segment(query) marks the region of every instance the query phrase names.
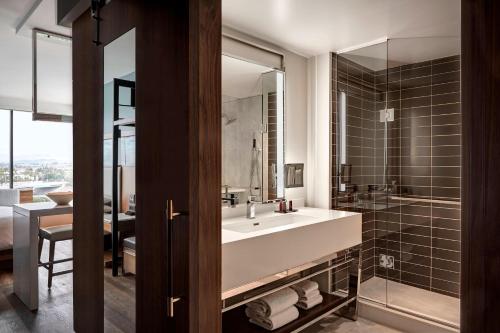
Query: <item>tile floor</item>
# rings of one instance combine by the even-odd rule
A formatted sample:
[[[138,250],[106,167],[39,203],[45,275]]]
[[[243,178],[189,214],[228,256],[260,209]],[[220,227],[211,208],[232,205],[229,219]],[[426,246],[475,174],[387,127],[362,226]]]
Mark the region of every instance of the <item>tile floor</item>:
[[[400,333],[401,331],[396,330],[376,323],[360,317],[357,321],[352,321],[344,318],[340,318],[334,315],[327,317],[303,331],[303,333]]]

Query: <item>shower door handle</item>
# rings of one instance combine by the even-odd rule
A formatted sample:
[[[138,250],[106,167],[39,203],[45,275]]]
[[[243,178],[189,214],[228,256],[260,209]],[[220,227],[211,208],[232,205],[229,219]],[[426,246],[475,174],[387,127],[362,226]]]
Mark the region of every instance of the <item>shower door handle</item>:
[[[175,295],[174,286],[174,255],[173,236],[174,222],[176,217],[181,216],[188,216],[188,212],[174,212],[173,200],[167,200],[166,209],[167,231],[167,249],[168,253],[167,258],[167,272],[168,276],[167,293],[167,315],[170,319],[174,317],[174,307],[175,303],[181,300],[181,296]]]

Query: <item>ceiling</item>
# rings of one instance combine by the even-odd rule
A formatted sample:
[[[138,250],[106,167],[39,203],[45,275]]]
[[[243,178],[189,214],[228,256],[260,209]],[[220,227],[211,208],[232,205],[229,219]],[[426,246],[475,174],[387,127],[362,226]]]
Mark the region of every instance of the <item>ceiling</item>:
[[[2,43],[2,50],[0,54],[0,108],[13,108],[19,110],[32,110],[32,31],[34,27],[71,36],[71,30],[57,25],[55,17],[55,0],[43,0],[20,30],[16,34],[16,28],[26,14],[36,1],[32,0],[1,0],[0,5],[0,39]],[[72,101],[71,90],[71,44],[44,38],[39,41],[39,75],[38,79],[39,87],[39,102],[40,112],[66,113]]]
[[[382,38],[432,37],[440,36],[460,37],[460,0],[290,0],[222,0],[222,10],[223,24],[227,26],[275,44],[307,57],[332,52],[336,52],[349,48],[363,45]],[[419,47],[413,43],[413,47]]]
[[[362,46],[387,37],[391,39],[389,43],[389,54],[381,47],[376,53],[372,47],[345,53],[374,69],[386,66],[386,60],[395,63],[415,62],[430,57],[436,57],[458,51],[460,27],[460,0],[251,0],[222,0],[223,24],[307,57]],[[43,0],[17,34],[16,27],[37,0],[0,0],[0,38],[2,45],[0,56],[0,108],[12,108],[31,111],[32,88],[31,31],[35,27],[71,36],[71,30],[56,24],[55,0]],[[70,46],[46,41],[40,43],[46,55],[44,65],[45,74],[38,79],[49,89],[38,96],[46,107],[57,109],[62,105],[66,108],[71,101],[71,71]],[[257,88],[256,78],[269,68],[252,68],[223,59],[223,67],[229,70],[223,76],[223,92],[236,97],[250,96]],[[396,38],[421,37],[433,37],[450,36],[455,38],[424,38],[416,40],[400,40]]]

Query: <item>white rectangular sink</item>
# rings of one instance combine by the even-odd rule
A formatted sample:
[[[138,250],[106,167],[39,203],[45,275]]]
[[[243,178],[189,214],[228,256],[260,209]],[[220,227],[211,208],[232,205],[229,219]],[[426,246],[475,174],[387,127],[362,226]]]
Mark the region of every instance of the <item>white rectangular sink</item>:
[[[268,229],[274,228],[278,228],[282,226],[304,222],[311,220],[313,217],[296,214],[292,215],[288,213],[287,215],[283,215],[260,218],[250,219],[245,220],[247,221],[233,223],[227,225],[223,225],[223,229],[236,232],[242,233],[246,233],[258,231]]]
[[[326,256],[351,247],[361,243],[361,213],[312,208],[302,208],[296,213],[281,214],[269,212],[258,214],[256,219],[247,219],[243,217],[224,219],[222,223],[222,291],[225,292],[292,268],[307,264]]]

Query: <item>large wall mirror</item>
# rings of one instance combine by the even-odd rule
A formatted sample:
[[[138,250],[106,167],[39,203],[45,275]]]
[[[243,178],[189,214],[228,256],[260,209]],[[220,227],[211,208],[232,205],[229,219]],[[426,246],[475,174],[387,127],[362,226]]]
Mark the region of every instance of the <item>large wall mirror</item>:
[[[135,79],[136,75],[135,58],[136,43],[135,29],[132,29],[104,47],[103,110],[104,147],[103,168],[104,220],[105,248],[104,252],[105,272],[105,292],[104,296],[105,308],[118,312],[123,321],[114,325],[128,327],[135,327],[135,195],[135,158],[136,154],[135,137]],[[112,292],[116,287],[124,291],[118,301],[113,299]],[[121,303],[119,309],[114,308],[117,301]]]
[[[250,201],[268,201],[284,197],[284,72],[273,68],[222,54],[222,196],[229,205]]]

